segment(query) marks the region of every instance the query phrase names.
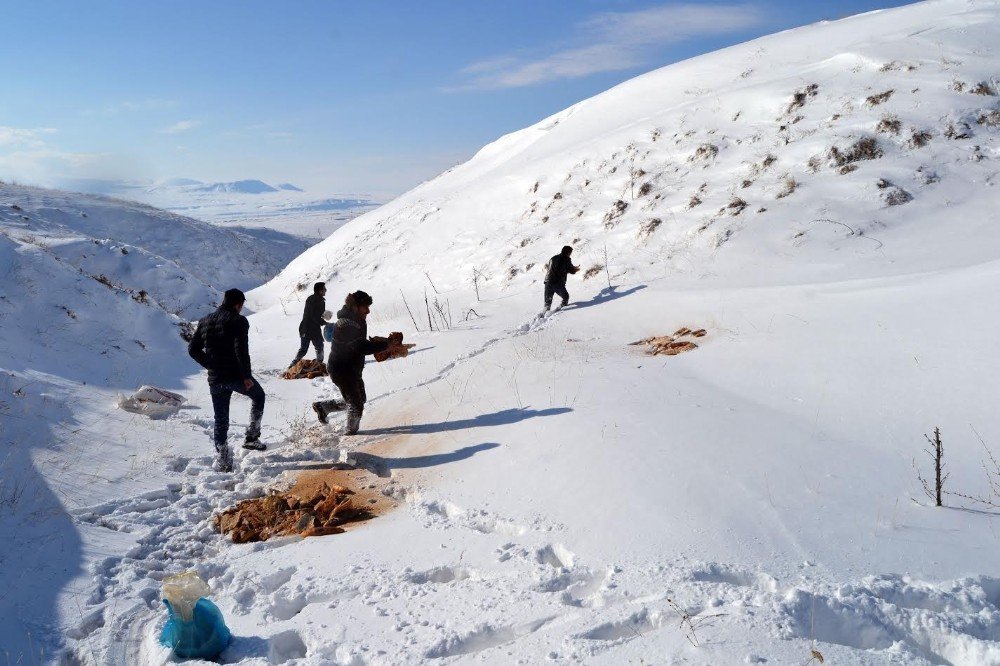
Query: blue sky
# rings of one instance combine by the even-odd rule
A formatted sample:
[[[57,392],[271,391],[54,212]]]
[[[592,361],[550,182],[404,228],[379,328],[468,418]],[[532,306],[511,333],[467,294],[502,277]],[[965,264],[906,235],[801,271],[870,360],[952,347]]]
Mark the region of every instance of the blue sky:
[[[395,195],[471,156],[480,146],[639,74],[673,62],[790,27],[908,3],[880,0],[719,2],[690,3],[619,0],[326,0],[278,3],[257,0],[159,3],[101,0],[87,2],[35,0],[5,3],[0,53],[6,65],[0,95],[0,178],[54,186],[72,177],[146,179],[186,177],[212,181],[252,178],[299,184],[316,193],[368,193],[383,197]]]

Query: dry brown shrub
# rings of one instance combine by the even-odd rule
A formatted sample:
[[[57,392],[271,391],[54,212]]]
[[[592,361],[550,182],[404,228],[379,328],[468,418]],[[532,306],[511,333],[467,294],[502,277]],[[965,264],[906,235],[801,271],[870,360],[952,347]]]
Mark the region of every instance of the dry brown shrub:
[[[900,134],[901,126],[901,122],[897,116],[884,116],[878,123],[876,126],[876,131],[882,133]]]
[[[876,106],[885,102],[894,94],[894,88],[881,93],[870,96],[866,98],[865,103],[870,106]]]
[[[883,157],[883,152],[879,146],[877,139],[873,137],[863,137],[850,146],[846,151],[842,151],[836,146],[831,147],[829,151],[829,156],[836,166],[840,167],[860,161],[877,159]]]
[[[989,82],[981,81],[968,91],[972,94],[987,96],[996,96],[997,92]]]
[[[932,134],[928,131],[924,130],[918,130],[914,128],[911,131],[911,136],[907,144],[912,148],[920,148],[926,146],[932,138]]]

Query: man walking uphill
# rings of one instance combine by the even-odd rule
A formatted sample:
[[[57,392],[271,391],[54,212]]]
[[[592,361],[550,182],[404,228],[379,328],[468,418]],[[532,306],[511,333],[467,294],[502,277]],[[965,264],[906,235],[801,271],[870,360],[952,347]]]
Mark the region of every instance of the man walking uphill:
[[[548,311],[551,306],[553,295],[558,294],[562,300],[560,307],[565,306],[570,298],[566,288],[566,282],[568,274],[575,274],[580,268],[572,264],[571,257],[573,250],[572,246],[564,246],[559,254],[552,257],[547,264],[544,282],[544,311]]]
[[[322,362],[323,358],[324,345],[322,333],[322,327],[326,322],[324,318],[326,289],[324,282],[316,282],[313,288],[313,294],[306,299],[302,320],[299,325],[300,347],[289,368],[293,366],[306,355],[310,342],[315,347],[317,361]]]
[[[200,320],[188,348],[190,356],[208,371],[208,380],[215,415],[214,443],[217,454],[215,469],[221,472],[231,472],[233,468],[233,457],[227,442],[231,394],[235,392],[248,396],[251,400],[250,423],[246,431],[244,449],[263,450],[267,447],[259,442],[261,422],[265,403],[265,394],[260,385],[252,376],[248,345],[249,321],[240,313],[245,302],[245,294],[236,288],[225,291],[223,302],[216,311]]]
[[[355,291],[346,297],[344,307],[337,313],[328,365],[328,371],[332,381],[338,387],[348,408],[347,420],[344,435],[357,435],[366,399],[365,387],[362,375],[365,364],[365,356],[386,350],[392,343],[386,338],[368,339],[366,320],[374,299],[363,291]],[[325,422],[332,405],[327,402],[314,403],[313,407],[321,421]]]

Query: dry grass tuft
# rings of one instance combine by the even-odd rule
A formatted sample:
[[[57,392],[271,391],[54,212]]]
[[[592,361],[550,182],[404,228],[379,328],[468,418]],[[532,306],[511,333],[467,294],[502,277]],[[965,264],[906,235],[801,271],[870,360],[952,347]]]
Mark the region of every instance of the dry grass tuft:
[[[828,154],[830,158],[836,166],[841,167],[860,161],[877,159],[883,157],[883,152],[879,146],[877,139],[873,137],[863,137],[850,146],[846,151],[842,151],[836,146],[831,147]]]
[[[884,116],[878,123],[876,126],[876,131],[882,133],[900,134],[901,129],[901,122],[897,116]]]
[[[876,106],[885,102],[894,94],[894,90],[890,89],[881,93],[867,97],[865,101],[866,105],[871,106]]]
[[[997,96],[997,93],[995,89],[989,82],[981,81],[968,91],[971,93],[984,96]]]

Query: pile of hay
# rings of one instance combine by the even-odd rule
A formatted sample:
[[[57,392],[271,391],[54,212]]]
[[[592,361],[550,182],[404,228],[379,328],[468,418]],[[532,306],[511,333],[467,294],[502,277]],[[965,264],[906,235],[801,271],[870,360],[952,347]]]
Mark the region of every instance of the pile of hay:
[[[283,372],[281,376],[286,379],[298,379],[303,378],[310,379],[327,375],[326,365],[320,360],[302,359]]]
[[[297,486],[285,492],[240,502],[236,507],[226,510],[214,518],[214,525],[221,533],[229,535],[234,543],[263,541],[271,537],[297,534],[304,537],[343,533],[343,524],[368,519],[373,515],[367,510],[358,507],[352,502],[353,490],[324,482],[318,485],[314,484],[302,487]]]
[[[694,337],[699,338],[704,337],[708,332],[704,329],[693,330],[683,326],[672,335],[654,336],[630,343],[630,345],[646,345],[645,352],[650,355],[665,355],[672,356],[695,349],[699,346],[692,341],[678,339],[685,337]]]

